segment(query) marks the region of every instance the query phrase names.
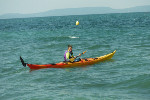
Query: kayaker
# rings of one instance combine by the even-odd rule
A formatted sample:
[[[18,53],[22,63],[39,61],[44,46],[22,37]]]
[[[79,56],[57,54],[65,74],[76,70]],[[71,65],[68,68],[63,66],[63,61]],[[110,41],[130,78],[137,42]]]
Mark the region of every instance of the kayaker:
[[[69,50],[65,51],[64,57],[64,61],[68,62],[68,60],[69,62],[71,58],[77,58],[73,56],[72,47],[72,45],[68,45],[68,49]],[[80,59],[76,59],[73,61],[79,61],[81,59],[79,58]]]

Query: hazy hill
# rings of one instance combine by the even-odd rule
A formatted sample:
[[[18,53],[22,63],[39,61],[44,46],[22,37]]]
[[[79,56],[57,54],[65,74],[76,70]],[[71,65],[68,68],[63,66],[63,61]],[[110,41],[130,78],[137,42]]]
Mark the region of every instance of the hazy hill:
[[[114,9],[107,7],[93,7],[77,8],[73,8],[61,9],[51,10],[44,12],[40,13],[28,14],[21,14],[13,13],[2,15],[1,14],[0,19],[18,18],[36,17],[40,17],[53,16],[59,16],[74,15],[79,15],[94,14],[100,14],[115,13],[121,13],[136,12],[150,12],[150,5],[146,6],[139,6],[130,8],[122,9]]]

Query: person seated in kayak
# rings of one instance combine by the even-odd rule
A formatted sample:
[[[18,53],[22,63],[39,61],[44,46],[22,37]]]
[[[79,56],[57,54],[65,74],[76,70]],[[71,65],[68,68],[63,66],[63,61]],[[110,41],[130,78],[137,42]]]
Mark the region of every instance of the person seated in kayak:
[[[80,61],[80,58],[78,59],[77,60],[75,56],[73,56],[72,47],[72,45],[68,45],[68,49],[69,50],[65,51],[64,58],[65,63],[66,62],[70,61],[71,58],[75,58],[75,60],[73,61],[77,62],[75,61]],[[80,55],[81,55],[81,54],[80,53]]]

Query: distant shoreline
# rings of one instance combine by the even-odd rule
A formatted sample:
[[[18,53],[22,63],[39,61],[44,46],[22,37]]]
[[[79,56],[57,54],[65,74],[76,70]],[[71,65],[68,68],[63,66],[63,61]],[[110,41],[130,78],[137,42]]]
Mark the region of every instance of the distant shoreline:
[[[71,8],[61,9],[51,10],[44,12],[39,13],[27,14],[12,13],[8,14],[0,15],[0,19],[5,19],[20,18],[25,18],[38,17],[42,17],[57,16],[63,16],[78,15],[84,15],[99,14],[105,14],[120,13],[129,13],[144,12],[150,12],[150,5],[146,5],[148,6],[139,6],[130,8],[120,9],[113,9],[109,7],[93,7],[77,8]]]

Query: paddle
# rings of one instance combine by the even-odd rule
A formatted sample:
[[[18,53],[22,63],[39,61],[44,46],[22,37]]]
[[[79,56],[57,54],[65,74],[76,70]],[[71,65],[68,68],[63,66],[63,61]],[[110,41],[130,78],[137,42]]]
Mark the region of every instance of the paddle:
[[[78,55],[77,56],[70,59],[70,62],[72,62],[78,57],[85,53],[87,51],[84,51],[84,52]]]

